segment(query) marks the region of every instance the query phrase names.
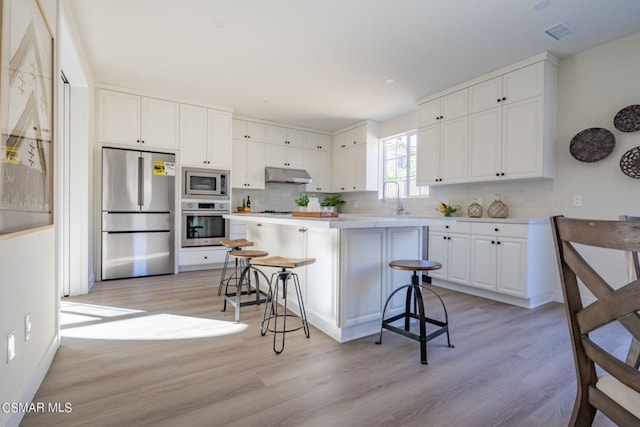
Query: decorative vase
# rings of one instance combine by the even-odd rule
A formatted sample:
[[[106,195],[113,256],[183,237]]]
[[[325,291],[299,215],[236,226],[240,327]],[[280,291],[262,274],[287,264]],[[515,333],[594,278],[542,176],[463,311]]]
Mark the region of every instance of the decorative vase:
[[[501,200],[497,199],[489,206],[488,211],[488,216],[492,218],[506,218],[510,212],[507,207]]]
[[[317,212],[321,211],[321,207],[320,204],[319,199],[315,197],[311,197],[307,206],[308,211],[313,212]]]
[[[483,210],[483,206],[479,204],[476,202],[473,203],[468,206],[468,216],[474,218],[479,218],[482,216]]]

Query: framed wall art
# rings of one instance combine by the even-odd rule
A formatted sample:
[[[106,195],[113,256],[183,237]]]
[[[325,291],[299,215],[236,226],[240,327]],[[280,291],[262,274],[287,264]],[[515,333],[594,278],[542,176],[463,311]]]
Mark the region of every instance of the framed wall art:
[[[0,153],[0,235],[52,224],[53,218],[53,42],[52,34],[37,0],[0,0],[0,31],[1,35],[0,56],[0,110],[1,130]]]

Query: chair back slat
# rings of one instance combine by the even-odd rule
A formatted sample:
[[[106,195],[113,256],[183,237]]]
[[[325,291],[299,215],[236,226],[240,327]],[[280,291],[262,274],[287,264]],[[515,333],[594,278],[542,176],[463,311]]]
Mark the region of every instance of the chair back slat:
[[[570,422],[572,426],[591,425],[597,409],[621,425],[639,425],[640,421],[635,406],[631,408],[621,401],[597,388],[598,378],[595,367],[597,365],[622,384],[626,385],[629,393],[640,393],[640,372],[629,361],[630,356],[640,339],[640,280],[630,279],[630,284],[614,289],[582,255],[583,246],[637,253],[640,249],[640,221],[620,221],[576,219],[557,216],[551,218],[552,228],[565,305],[565,312],[568,320],[578,382],[576,401]],[[593,341],[589,333],[615,322],[621,324],[632,336],[632,349],[626,363]],[[579,282],[592,293],[596,301],[584,307],[582,301]]]

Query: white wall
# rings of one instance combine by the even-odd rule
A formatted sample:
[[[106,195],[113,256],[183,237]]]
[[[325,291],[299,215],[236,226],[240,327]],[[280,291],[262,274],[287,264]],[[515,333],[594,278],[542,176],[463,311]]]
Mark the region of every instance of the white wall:
[[[626,133],[618,131],[613,125],[613,118],[620,109],[632,104],[640,104],[640,32],[632,35],[578,54],[560,61],[558,85],[557,168],[556,177],[557,213],[570,217],[615,219],[622,214],[640,215],[640,179],[633,179],[622,173],[619,167],[620,158],[627,150],[640,145],[640,132]],[[569,144],[574,135],[584,129],[593,127],[603,127],[613,132],[616,138],[615,150],[606,158],[595,163],[584,163],[573,158],[569,152]],[[627,282],[621,253],[594,256],[592,260],[601,273],[616,286]],[[583,207],[571,207],[571,199],[574,194],[582,195]]]

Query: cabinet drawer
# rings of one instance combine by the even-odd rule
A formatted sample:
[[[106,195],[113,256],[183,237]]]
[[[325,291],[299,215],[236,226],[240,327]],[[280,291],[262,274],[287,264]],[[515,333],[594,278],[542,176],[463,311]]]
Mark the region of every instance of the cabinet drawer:
[[[492,223],[471,223],[471,230],[472,234],[477,235],[481,234],[484,235],[491,235],[511,237],[527,238],[528,232],[528,224],[514,224]]]
[[[223,263],[224,261],[227,250],[226,248],[221,248],[219,249],[215,249],[191,251],[186,252],[184,251],[180,251],[179,256],[179,266],[197,265],[210,264]]]
[[[443,232],[466,233],[471,233],[471,222],[466,222],[456,221],[455,223],[453,222],[447,225],[438,225],[429,227],[430,231],[437,232]]]

